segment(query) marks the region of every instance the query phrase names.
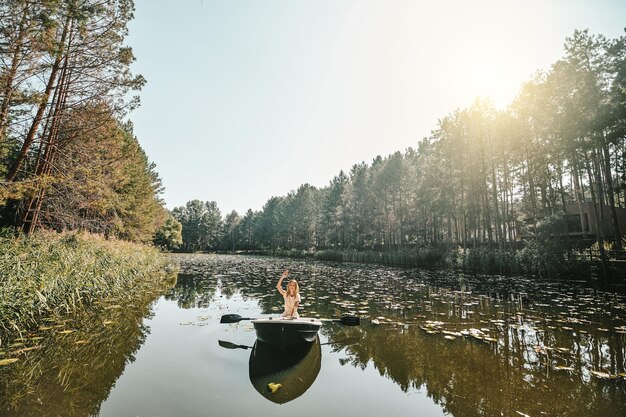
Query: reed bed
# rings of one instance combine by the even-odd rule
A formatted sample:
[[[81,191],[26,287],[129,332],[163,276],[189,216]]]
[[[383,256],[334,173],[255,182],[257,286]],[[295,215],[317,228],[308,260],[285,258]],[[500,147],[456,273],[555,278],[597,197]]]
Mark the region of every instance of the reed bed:
[[[152,247],[116,240],[108,240],[98,236],[78,233],[64,233],[40,232],[30,236],[0,236],[0,343],[39,325],[42,318],[70,313],[101,300],[115,298],[121,302],[131,300],[141,291],[146,289],[150,284],[172,278],[174,267],[168,257]]]
[[[345,251],[331,250],[326,250],[315,252],[314,258],[320,260],[344,262],[373,263],[401,267],[419,267],[428,268],[445,266],[445,259],[446,251],[439,248],[420,248],[418,249],[411,249],[387,251],[376,251],[372,250],[362,251],[343,250]]]
[[[468,272],[488,274],[523,275],[534,275],[546,277],[559,277],[584,274],[586,266],[572,258],[569,253],[561,249],[548,247],[532,242],[522,249],[473,248],[463,251],[460,247],[449,246],[397,249],[385,251],[365,250],[323,250],[314,252],[296,251],[285,251],[273,254],[277,256],[297,258],[312,258],[318,260],[340,262],[373,263],[389,266],[415,268],[441,268],[461,270]]]

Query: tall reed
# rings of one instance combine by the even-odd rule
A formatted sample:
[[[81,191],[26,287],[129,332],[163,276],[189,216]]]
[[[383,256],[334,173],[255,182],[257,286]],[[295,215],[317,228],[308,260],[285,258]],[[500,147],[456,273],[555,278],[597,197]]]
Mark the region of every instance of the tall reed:
[[[75,233],[60,234],[49,232],[40,232],[31,236],[6,237],[0,236],[0,342],[25,330],[38,325],[42,317],[72,312],[81,307],[102,299],[117,298],[121,301],[131,299],[140,291],[155,282],[172,277],[172,266],[169,259],[154,248],[124,241],[108,240],[98,236]]]

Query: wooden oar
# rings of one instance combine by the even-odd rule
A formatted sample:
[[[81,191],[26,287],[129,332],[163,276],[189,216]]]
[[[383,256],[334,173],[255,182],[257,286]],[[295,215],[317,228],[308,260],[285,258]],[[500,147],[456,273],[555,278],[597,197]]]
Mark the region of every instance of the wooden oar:
[[[220,346],[229,349],[248,349],[253,347],[245,345],[240,345],[229,342],[228,341],[218,340],[219,347]]]
[[[238,323],[239,321],[246,320],[253,320],[257,318],[246,317],[243,317],[239,315],[235,314],[226,314],[221,317],[220,322],[221,323]]]
[[[349,326],[356,326],[360,324],[360,318],[356,316],[343,316],[338,319],[319,319],[320,321],[327,322],[331,322],[338,323]],[[243,317],[239,315],[235,314],[226,314],[221,317],[220,323],[237,323],[243,320],[254,320],[258,318]]]

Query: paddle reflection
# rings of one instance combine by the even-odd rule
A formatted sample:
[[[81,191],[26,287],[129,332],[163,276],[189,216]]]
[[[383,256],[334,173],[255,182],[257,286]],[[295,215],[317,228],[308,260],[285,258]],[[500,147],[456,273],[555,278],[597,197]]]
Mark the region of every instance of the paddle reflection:
[[[293,400],[304,394],[314,382],[321,368],[321,349],[318,337],[313,343],[302,344],[286,350],[280,350],[257,339],[251,353],[249,363],[249,375],[251,383],[258,392],[267,399],[275,403],[282,404]]]

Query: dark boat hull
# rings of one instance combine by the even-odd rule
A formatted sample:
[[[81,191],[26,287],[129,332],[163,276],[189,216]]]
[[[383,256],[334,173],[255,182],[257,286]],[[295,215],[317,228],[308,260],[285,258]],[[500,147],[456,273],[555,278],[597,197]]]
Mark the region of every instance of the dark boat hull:
[[[258,339],[265,343],[281,349],[286,349],[295,346],[315,342],[318,332],[322,324],[321,320],[309,318],[290,319],[282,318],[269,318],[267,319],[258,319],[252,321]]]

